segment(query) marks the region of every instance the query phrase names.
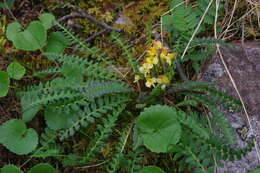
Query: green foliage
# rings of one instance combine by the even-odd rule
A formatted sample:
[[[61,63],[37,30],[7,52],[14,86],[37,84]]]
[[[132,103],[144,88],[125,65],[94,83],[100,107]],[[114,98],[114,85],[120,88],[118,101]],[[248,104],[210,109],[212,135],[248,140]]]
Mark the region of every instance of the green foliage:
[[[124,154],[123,153],[126,146],[127,141],[129,137],[131,131],[131,127],[126,127],[128,128],[125,128],[121,135],[120,140],[115,149],[116,154],[114,156],[109,163],[107,168],[107,172],[109,173],[113,173],[118,171],[120,166],[120,161],[124,158]]]
[[[80,111],[77,112],[72,119],[71,123],[69,123],[69,125],[65,130],[61,132],[60,139],[63,140],[74,134],[81,126],[86,127],[90,124],[94,122],[96,118],[101,118],[102,115],[107,113],[108,111],[112,110],[116,111],[116,108],[128,100],[127,96],[119,95],[117,96],[110,96],[100,97],[85,105],[84,106],[84,110]]]
[[[42,163],[38,164],[32,167],[27,173],[57,173],[57,172],[50,164],[46,163]],[[22,171],[14,165],[5,165],[4,167],[0,169],[1,171],[1,173],[23,173],[23,171]]]
[[[170,151],[173,146],[178,143],[181,133],[181,128],[179,123],[177,119],[175,118],[178,116],[176,110],[172,108],[166,106],[156,105],[145,109],[139,116],[137,120],[137,124],[140,131],[138,134],[142,136],[144,143],[144,145],[153,152],[157,152],[157,153],[161,152],[165,153]],[[173,135],[168,135],[171,134]]]
[[[19,80],[24,76],[26,71],[24,67],[17,62],[13,62],[8,66],[7,70],[9,77],[14,79]]]
[[[190,112],[178,111],[172,107],[159,105],[155,105],[145,109],[139,116],[137,120],[138,134],[146,147],[153,152],[164,152],[168,153],[172,152],[175,153],[173,160],[177,160],[180,158],[184,159],[179,160],[180,164],[179,171],[195,168],[195,172],[213,172],[212,167],[216,161],[218,164],[220,160],[234,160],[239,159],[248,151],[252,150],[252,144],[249,143],[246,148],[239,150],[235,150],[230,147],[228,143],[224,142],[221,138],[210,132],[197,120],[196,114]],[[159,134],[157,138],[156,132]],[[176,126],[173,128],[170,126]]]
[[[260,168],[258,168],[254,170],[249,173],[260,173]]]
[[[47,31],[52,27],[55,20],[55,18],[52,14],[46,13],[44,13],[39,16],[39,20],[31,22],[26,29],[23,29],[22,25],[18,22],[14,22],[8,25],[6,33],[7,38],[13,42],[14,46],[18,49],[29,51],[42,50],[45,45],[46,47],[46,52],[61,53],[63,53],[64,49],[69,45],[69,43],[61,32],[55,32],[51,33],[47,41]]]
[[[193,34],[203,14],[210,2],[206,0],[201,0],[197,1],[196,8],[193,7],[191,3],[187,4],[182,0],[174,0],[171,4],[172,11],[167,15],[163,16],[162,20],[163,24],[163,28],[169,32],[172,36],[171,40],[175,46],[174,47],[174,51],[182,53],[187,45],[189,40]],[[196,35],[202,35],[203,33],[204,38],[194,38],[184,57],[179,61],[183,62],[187,61],[191,61],[193,69],[197,72],[200,70],[200,66],[203,61],[210,57],[215,53],[214,48],[215,50],[215,44],[221,44],[229,48],[233,47],[221,40],[210,37],[205,37],[206,33],[205,32],[214,24],[215,20],[216,7],[216,3],[214,0],[206,14],[204,19],[197,32]],[[223,1],[220,1],[219,11],[220,13],[223,8]],[[221,15],[219,12],[217,15]],[[211,30],[208,32],[211,33]]]
[[[13,5],[15,0],[4,0],[4,2],[0,2],[0,8],[12,8]]]
[[[50,29],[52,27],[53,23],[55,20],[55,16],[51,15],[53,14],[48,13],[44,13],[39,16],[39,20],[40,20],[45,29],[46,30]]]
[[[20,49],[28,51],[32,51],[40,49],[46,44],[47,37],[47,33],[42,23],[38,21],[34,21],[29,24],[29,26],[24,30],[22,30],[22,26],[17,22],[11,23],[13,24],[8,25],[7,30],[7,38],[13,42],[14,46],[18,49]]]
[[[49,36],[48,38],[47,45],[45,52],[52,53],[60,53],[60,54],[64,52],[64,50],[68,45],[69,47],[69,42],[61,32],[52,32]]]
[[[95,158],[95,156],[94,154],[99,152],[101,151],[101,147],[103,147],[105,146],[105,142],[110,134],[112,133],[114,126],[115,126],[120,114],[125,107],[124,105],[120,107],[119,106],[117,110],[114,110],[112,114],[107,116],[107,118],[103,119],[103,125],[98,125],[97,128],[98,132],[95,132],[95,138],[92,142],[91,140],[90,149],[87,151],[86,158],[90,159],[91,158]]]
[[[131,47],[131,46],[128,45],[127,41],[121,39],[119,34],[114,32],[111,35],[111,40],[116,43],[116,44],[122,48],[123,52],[123,54],[121,55],[125,56],[128,62],[128,63],[131,67],[134,72],[137,72],[138,70],[138,64],[134,58],[134,57],[131,50],[130,51]]]
[[[14,165],[8,164],[10,165],[5,165],[4,167],[0,169],[1,171],[1,173],[23,173],[23,171],[22,171]]]
[[[10,79],[8,73],[0,70],[0,97],[3,97],[7,95],[9,89],[10,83]]]
[[[125,83],[112,72],[117,68],[113,65],[117,64],[104,51],[81,40],[70,30],[55,21],[55,17],[47,12],[40,16],[38,21],[31,22],[27,28],[23,29],[21,24],[14,22],[8,26],[6,34],[8,39],[12,41],[16,48],[29,51],[42,50],[49,61],[54,61],[56,66],[34,73],[35,76],[44,77],[38,85],[28,87],[18,94],[21,100],[22,112],[22,120],[13,119],[6,122],[0,126],[0,142],[9,150],[18,154],[27,154],[34,150],[31,158],[44,159],[51,157],[68,166],[90,165],[102,162],[106,163],[107,172],[112,173],[118,172],[163,173],[161,168],[154,166],[141,166],[150,164],[148,151],[154,152],[152,156],[154,160],[161,159],[161,156],[174,157],[168,162],[177,161],[176,171],[213,172],[214,166],[222,160],[235,160],[239,159],[252,149],[252,142],[245,148],[236,150],[231,147],[234,143],[233,132],[224,115],[215,105],[221,105],[226,108],[237,108],[241,106],[240,102],[224,93],[213,88],[211,83],[199,81],[187,81],[180,84],[168,85],[163,90],[159,84],[153,90],[139,93],[140,102]],[[173,0],[170,7],[179,6],[162,18],[163,28],[169,32],[174,43],[173,52],[182,53],[195,29],[208,3],[206,0],[199,0],[195,6],[188,5],[182,0]],[[214,44],[220,44],[230,46],[223,41],[209,37],[194,38],[182,62],[191,61],[196,72],[199,70],[199,66],[214,50]],[[16,63],[12,63],[8,68],[7,72],[0,71],[0,95],[6,95],[10,84],[10,78],[21,79],[25,72],[24,68]],[[112,41],[122,49],[123,55],[134,72],[138,72],[138,64],[135,58],[133,47],[129,45],[128,41],[121,39],[118,34],[112,33]],[[25,123],[31,121],[37,114],[43,115],[46,126],[39,139],[39,148],[35,149],[38,143],[37,133],[32,129],[27,129]],[[202,33],[208,31],[208,27],[214,23],[215,7],[214,1],[197,34],[207,36]],[[49,164],[41,163],[30,169],[28,173],[56,173],[55,169]],[[83,57],[72,55],[62,54],[68,45],[73,45]],[[6,165],[0,172],[23,172],[12,165]],[[196,111],[198,106],[208,109],[212,113],[208,116]],[[132,4],[134,5],[146,6],[155,3],[148,0]],[[173,69],[164,68],[165,72],[174,80]],[[130,123],[143,107],[144,109],[137,118],[134,126]],[[55,22],[57,31],[47,34]],[[137,89],[142,90],[142,86],[140,82]],[[211,125],[204,122],[207,117]],[[163,102],[175,106],[162,105]],[[118,137],[119,143],[113,142]],[[163,70],[159,66],[157,70]],[[143,151],[145,145],[147,150]]]
[[[140,172],[141,173],[165,173],[161,168],[154,166],[147,166],[143,168]]]
[[[14,63],[9,64],[6,72],[0,70],[0,97],[2,97],[7,96],[10,85],[10,78],[17,80],[20,80],[24,75],[26,71],[24,67],[17,62],[12,62]]]
[[[33,129],[27,129],[25,124],[23,121],[15,119],[11,119],[0,126],[0,143],[4,145],[6,148],[15,153],[20,155],[27,154],[34,150],[36,147],[38,143],[38,136],[35,130]]]
[[[29,173],[57,173],[56,171],[50,164],[46,163],[41,163],[39,164],[38,164],[31,168],[28,172]]]

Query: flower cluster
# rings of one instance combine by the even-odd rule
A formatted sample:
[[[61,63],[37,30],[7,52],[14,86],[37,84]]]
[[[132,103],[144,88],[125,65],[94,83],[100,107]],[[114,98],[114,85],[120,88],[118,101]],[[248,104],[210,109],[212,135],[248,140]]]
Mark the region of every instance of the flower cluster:
[[[163,85],[164,88],[166,84],[170,83],[170,79],[165,75],[164,76],[167,66],[171,66],[172,61],[177,55],[177,53],[169,53],[168,49],[162,45],[162,43],[158,41],[153,41],[153,43],[151,47],[147,50],[147,53],[145,59],[143,63],[139,69],[139,71],[146,79],[146,83],[144,84],[148,87],[154,87],[156,83],[160,84],[164,84]],[[138,75],[136,75],[135,78],[135,82],[136,82],[142,78]]]

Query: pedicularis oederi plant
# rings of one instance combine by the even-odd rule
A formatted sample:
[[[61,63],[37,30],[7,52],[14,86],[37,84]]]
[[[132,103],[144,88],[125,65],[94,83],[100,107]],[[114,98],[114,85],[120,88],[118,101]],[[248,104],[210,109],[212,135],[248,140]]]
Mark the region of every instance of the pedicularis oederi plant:
[[[226,108],[232,108],[238,111],[241,106],[240,102],[228,95],[214,88],[214,84],[201,81],[180,80],[176,71],[176,63],[191,62],[194,72],[198,71],[200,65],[206,56],[213,52],[215,43],[229,45],[223,41],[211,38],[195,38],[183,59],[180,58],[192,33],[199,22],[201,11],[208,3],[204,0],[199,0],[196,8],[183,4],[181,0],[171,2],[171,7],[181,3],[176,9],[162,18],[163,28],[168,31],[173,42],[166,46],[161,41],[154,39],[147,44],[145,54],[141,60],[137,60],[134,48],[117,33],[111,33],[111,45],[121,49],[126,61],[125,67],[128,71],[127,75],[122,75],[117,61],[98,48],[82,41],[71,31],[61,24],[57,22],[52,14],[46,13],[39,16],[39,20],[33,21],[25,28],[18,22],[10,23],[5,34],[17,49],[28,51],[37,51],[55,65],[41,71],[34,72],[33,76],[39,78],[40,82],[36,85],[28,86],[17,92],[22,108],[22,118],[9,120],[0,125],[0,143],[9,150],[19,155],[31,154],[31,159],[38,158],[44,159],[52,158],[64,166],[81,166],[104,162],[103,172],[160,173],[166,172],[161,168],[151,164],[147,166],[145,158],[150,153],[157,158],[167,157],[173,163],[179,163],[175,171],[192,170],[205,173],[214,172],[214,165],[221,165],[221,160],[236,160],[241,158],[253,148],[250,141],[245,149],[233,149],[234,141],[234,133],[224,115],[216,105],[221,105]],[[10,83],[10,78],[21,79],[25,73],[25,68],[15,61],[8,68],[7,72],[0,71],[0,96],[6,96]],[[29,173],[40,173],[44,170],[52,173],[57,172],[50,164],[40,163],[30,168]],[[41,134],[27,125],[37,116],[42,116],[44,130],[41,130]],[[210,9],[199,31],[201,33],[206,30],[208,26],[212,26],[212,12],[217,8],[214,4]],[[21,173],[21,169],[13,165],[5,165],[0,171],[4,173],[14,172]],[[77,46],[79,51],[74,51],[76,55],[63,53],[68,46]],[[68,145],[77,141],[84,149],[68,150]],[[205,111],[201,111],[201,107],[211,112],[211,116],[206,115]]]

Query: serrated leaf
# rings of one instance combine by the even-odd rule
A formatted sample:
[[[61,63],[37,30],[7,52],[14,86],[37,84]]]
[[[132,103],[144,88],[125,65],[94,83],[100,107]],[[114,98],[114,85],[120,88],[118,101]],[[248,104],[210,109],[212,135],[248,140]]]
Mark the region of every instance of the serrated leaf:
[[[166,106],[159,105],[155,105],[145,109],[139,116],[137,120],[137,124],[140,131],[138,134],[142,136],[144,143],[144,145],[153,152],[161,152],[165,153],[170,151],[173,146],[178,142],[181,134],[181,128],[180,124],[176,118],[177,111],[173,108]]]
[[[53,14],[48,13],[44,13],[40,15],[39,18],[41,22],[45,28],[47,30],[53,26],[53,22],[55,21],[55,16],[51,15]]]
[[[57,173],[57,172],[50,164],[46,163],[41,163],[39,164],[38,164],[31,168],[28,172],[29,173]]]
[[[8,73],[0,70],[0,97],[3,97],[7,95],[9,89],[10,83],[10,79]]]
[[[1,173],[23,173],[23,171],[22,171],[14,165],[8,164],[10,165],[6,165],[2,168],[0,170]]]
[[[0,125],[0,143],[3,144],[6,148],[15,153],[20,155],[27,154],[34,150],[36,147],[38,143],[38,136],[35,130],[33,129],[27,129],[25,123],[21,120],[16,119],[12,119]]]
[[[22,78],[24,75],[26,71],[24,67],[17,62],[14,62],[10,64],[9,65],[7,69],[7,71],[11,79],[12,78],[18,80]]]
[[[142,169],[140,172],[141,173],[165,173],[165,171],[164,171],[160,168],[156,166],[147,166],[143,168]]]

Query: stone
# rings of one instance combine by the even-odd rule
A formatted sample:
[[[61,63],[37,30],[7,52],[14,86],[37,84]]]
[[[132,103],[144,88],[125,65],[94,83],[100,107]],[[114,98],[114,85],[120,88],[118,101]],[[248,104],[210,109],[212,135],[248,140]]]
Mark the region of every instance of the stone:
[[[258,148],[258,151],[260,151],[260,42],[249,42],[242,44],[234,43],[235,49],[233,50],[223,47],[221,47],[221,52],[231,74],[246,105],[249,115],[250,122],[253,128],[248,133],[247,139],[251,137],[251,136],[255,136]],[[217,82],[217,88],[237,98],[238,98],[237,94],[225,69],[218,54],[207,64],[207,66],[203,68],[202,73],[203,74],[199,77],[203,80],[213,82]],[[245,157],[240,160],[233,162],[224,162],[224,168],[218,168],[218,173],[247,173],[256,168],[260,168],[260,163],[256,149],[255,147],[253,151],[249,152]],[[241,111],[242,112],[225,112],[227,116],[226,119],[230,122],[231,126],[235,129],[241,128],[245,126],[249,128],[249,124],[245,113]],[[246,146],[246,142],[241,140],[237,134],[237,140],[236,142],[240,149]]]

